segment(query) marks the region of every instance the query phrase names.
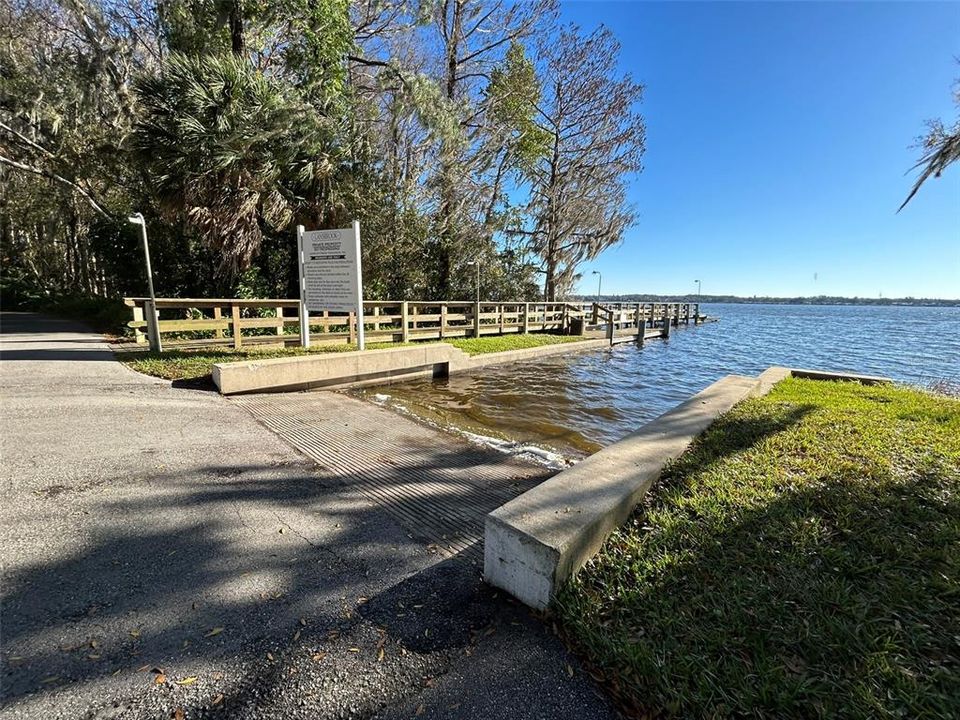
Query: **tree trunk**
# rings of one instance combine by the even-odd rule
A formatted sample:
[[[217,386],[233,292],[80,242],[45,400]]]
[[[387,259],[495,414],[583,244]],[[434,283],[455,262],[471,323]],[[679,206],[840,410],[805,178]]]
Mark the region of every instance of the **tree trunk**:
[[[236,55],[243,55],[245,48],[243,29],[243,17],[242,13],[241,0],[232,0],[230,5],[229,14],[229,22],[232,52]]]
[[[457,201],[454,185],[454,165],[453,150],[448,139],[441,150],[441,179],[440,204],[438,209],[440,230],[440,241],[436,260],[438,264],[437,292],[441,300],[449,295],[450,287],[452,251],[456,237],[455,221],[454,217]],[[448,100],[453,101],[456,96],[459,44],[462,28],[463,0],[447,0],[452,3],[452,14],[446,50],[446,66],[445,93]]]

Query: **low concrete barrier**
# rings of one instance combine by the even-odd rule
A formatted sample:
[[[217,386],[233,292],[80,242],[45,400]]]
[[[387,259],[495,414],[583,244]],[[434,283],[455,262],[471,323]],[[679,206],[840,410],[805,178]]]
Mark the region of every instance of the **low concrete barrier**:
[[[546,609],[560,586],[596,553],[611,532],[626,520],[667,463],[679,457],[699,434],[744,398],[768,393],[776,383],[792,375],[822,379],[860,381],[870,384],[890,382],[887,378],[772,367],[756,378],[729,375],[619,441],[562,472],[490,513],[485,521],[484,578],[490,584],[503,589],[526,604],[537,609]]]
[[[279,358],[214,364],[212,373],[214,382],[223,395],[255,392],[268,392],[342,386],[364,381],[383,381],[399,377],[406,378],[421,374],[446,375],[453,364],[468,362],[470,357],[451,345],[438,343],[385,349],[317,354],[288,358]]]
[[[451,345],[443,343],[426,343],[418,345],[375,350],[322,353],[295,357],[220,363],[213,365],[213,381],[223,395],[257,392],[272,392],[321,388],[331,389],[379,383],[422,376],[444,376],[454,373],[467,372],[490,366],[579,351],[609,347],[609,340],[602,339],[587,340],[470,356]]]

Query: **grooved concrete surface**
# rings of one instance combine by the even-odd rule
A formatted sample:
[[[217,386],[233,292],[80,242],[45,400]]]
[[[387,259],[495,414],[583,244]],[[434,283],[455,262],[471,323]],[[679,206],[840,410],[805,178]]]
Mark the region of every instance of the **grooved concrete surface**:
[[[448,528],[408,501],[377,501],[359,478],[389,482],[385,474],[337,462],[343,451],[324,447],[322,469],[258,423],[247,411],[212,392],[184,389],[136,374],[116,362],[101,338],[75,325],[30,314],[0,313],[0,541],[3,563],[0,585],[0,718],[171,718],[179,708],[187,718],[611,718],[612,708],[542,623],[480,582],[480,572],[470,563],[446,557],[408,527]],[[459,454],[440,433],[405,459],[454,495],[465,488],[469,467],[486,468],[493,458]],[[327,418],[378,425],[400,439],[407,420],[367,406],[360,415],[348,397],[327,396],[337,403]],[[413,470],[389,464],[398,489]],[[450,547],[471,541],[466,518]],[[476,496],[492,502],[492,485]]]
[[[547,478],[551,472],[474,445],[402,417],[393,412],[336,392],[245,395],[232,400],[251,412],[262,423],[319,464],[320,472],[359,490],[397,519],[402,525],[445,555],[455,555],[479,564],[482,559],[482,540],[485,515]]]

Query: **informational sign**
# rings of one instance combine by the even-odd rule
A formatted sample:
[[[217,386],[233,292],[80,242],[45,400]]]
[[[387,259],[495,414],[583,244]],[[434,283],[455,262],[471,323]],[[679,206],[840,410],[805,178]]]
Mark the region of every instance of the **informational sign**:
[[[352,228],[340,229],[305,231],[302,226],[298,226],[298,239],[300,266],[302,327],[307,331],[301,333],[304,346],[309,345],[309,329],[304,321],[310,312],[351,312],[356,314],[358,339],[360,350],[364,348],[363,325],[362,284],[359,223],[355,221]]]
[[[312,312],[332,311],[339,312],[356,312],[359,280],[357,251],[353,229],[327,230],[305,231],[302,236],[303,253],[304,301],[308,310]]]

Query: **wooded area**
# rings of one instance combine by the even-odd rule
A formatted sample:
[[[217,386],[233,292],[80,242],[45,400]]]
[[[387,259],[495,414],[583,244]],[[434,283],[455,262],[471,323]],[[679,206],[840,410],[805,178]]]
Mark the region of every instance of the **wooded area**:
[[[620,45],[608,30],[560,26],[554,0],[258,0],[0,0],[0,232],[4,299],[32,293],[112,296],[143,293],[145,280],[137,234],[125,218],[140,210],[149,226],[158,294],[169,296],[289,297],[296,294],[294,225],[323,228],[362,222],[365,297],[397,301],[472,298],[478,261],[484,300],[553,300],[570,292],[581,264],[619,241],[636,216],[626,200],[626,182],[640,170],[646,132],[638,108],[642,87],[616,69]]]

